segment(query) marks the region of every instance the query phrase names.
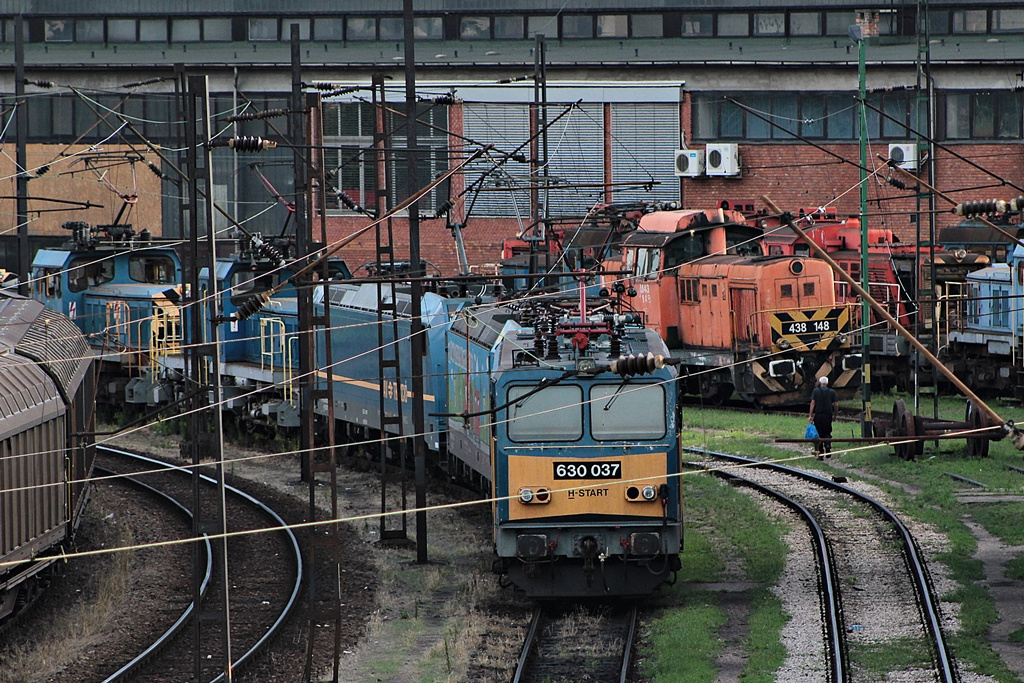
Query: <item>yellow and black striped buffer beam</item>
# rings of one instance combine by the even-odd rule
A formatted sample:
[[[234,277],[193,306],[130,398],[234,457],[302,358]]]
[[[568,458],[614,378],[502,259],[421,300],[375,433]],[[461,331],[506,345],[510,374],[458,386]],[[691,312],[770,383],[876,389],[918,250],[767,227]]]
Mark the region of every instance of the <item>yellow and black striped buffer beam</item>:
[[[781,350],[791,349],[813,351],[848,347],[850,343],[851,310],[848,306],[807,310],[793,310],[773,312],[770,317],[772,344]]]

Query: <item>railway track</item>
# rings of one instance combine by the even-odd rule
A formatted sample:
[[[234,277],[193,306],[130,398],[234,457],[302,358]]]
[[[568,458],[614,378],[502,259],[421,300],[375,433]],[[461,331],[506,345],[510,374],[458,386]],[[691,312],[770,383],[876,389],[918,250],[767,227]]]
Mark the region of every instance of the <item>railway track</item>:
[[[564,682],[625,683],[631,669],[633,644],[637,619],[637,607],[617,607],[603,606],[590,608],[580,606],[564,609],[549,605],[536,607],[512,681],[516,683],[553,683]]]
[[[752,487],[794,509],[809,524],[817,569],[824,664],[831,681],[870,680],[873,673],[860,655],[899,639],[904,646],[927,648],[934,670],[927,673],[928,679],[949,682],[959,680],[940,624],[939,598],[933,593],[926,568],[913,537],[899,519],[884,506],[860,492],[814,474],[776,464],[697,449],[683,450],[702,459],[698,466],[715,469],[714,474],[741,485]]]
[[[228,486],[227,517],[230,521],[229,532],[276,527],[283,529],[272,533],[245,534],[231,538],[228,545],[228,566],[230,586],[232,669],[239,672],[259,654],[282,625],[297,603],[303,571],[301,553],[297,539],[272,509],[239,489]],[[165,602],[180,607],[145,616],[134,640],[138,652],[114,672],[103,674],[104,683],[126,680],[191,680],[193,671],[192,629],[188,627],[196,609],[191,602],[180,604],[180,584],[178,594],[168,594]],[[116,449],[99,448],[97,465],[108,471],[121,475],[134,486],[141,486],[187,514],[192,501],[192,476],[190,470]],[[212,625],[204,628],[200,649],[204,656],[203,681],[223,681],[220,631]],[[218,581],[211,581],[214,563],[208,548],[204,584],[204,604],[219,604]],[[191,559],[192,550],[190,544],[176,547],[178,552]],[[185,594],[190,596],[190,570],[184,578]],[[203,482],[211,488],[215,481],[203,475]]]

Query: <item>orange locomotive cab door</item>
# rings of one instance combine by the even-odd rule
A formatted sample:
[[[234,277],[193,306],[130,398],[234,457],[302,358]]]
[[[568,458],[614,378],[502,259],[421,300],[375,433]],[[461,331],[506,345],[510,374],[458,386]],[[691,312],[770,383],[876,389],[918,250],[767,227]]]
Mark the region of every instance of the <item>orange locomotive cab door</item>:
[[[747,347],[758,344],[758,333],[757,322],[755,314],[757,309],[757,294],[755,289],[730,288],[730,301],[733,318],[734,339],[736,347]]]

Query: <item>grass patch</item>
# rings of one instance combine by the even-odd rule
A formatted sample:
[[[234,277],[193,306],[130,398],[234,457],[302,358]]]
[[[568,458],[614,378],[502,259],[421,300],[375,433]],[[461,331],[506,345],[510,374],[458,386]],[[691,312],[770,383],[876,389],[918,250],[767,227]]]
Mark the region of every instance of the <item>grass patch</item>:
[[[674,608],[652,624],[648,639],[653,653],[642,658],[640,663],[644,676],[653,683],[709,683],[714,681],[716,676],[716,660],[722,646],[716,635],[717,631],[726,621],[726,615],[717,605],[716,595],[698,590],[681,590],[679,596],[680,600]]]
[[[971,517],[1007,545],[1019,545],[1024,544],[1024,526],[1019,521],[1024,518],[1024,503],[1005,502],[993,504],[971,506]]]
[[[956,494],[970,489],[949,477],[947,473],[986,483],[990,490],[1019,492],[1022,476],[1006,466],[1019,466],[1020,455],[1007,440],[991,443],[989,458],[967,459],[965,441],[949,440],[925,445],[925,453],[910,463],[896,458],[890,446],[866,447],[857,443],[844,450],[836,443],[834,461],[909,487],[871,482],[884,490],[892,509],[906,521],[915,520],[925,523],[946,536],[949,546],[937,557],[960,587],[943,598],[958,603],[964,630],[954,638],[956,655],[965,667],[1000,680],[1014,680],[986,640],[988,629],[997,617],[994,602],[984,589],[973,583],[984,579],[983,564],[974,558],[978,543],[963,520],[972,520],[1008,545],[1024,544],[1024,528],[1018,522],[1024,515],[1024,503],[964,505]],[[810,456],[810,446],[773,443],[775,438],[801,438],[807,421],[800,416],[754,414],[710,409],[685,409],[681,437],[684,447],[704,448],[768,459],[797,459],[796,466],[831,471],[829,461],[819,463]],[[714,557],[736,553],[752,575],[772,576],[776,569],[755,563],[747,565],[751,544],[742,525],[735,529],[732,524],[748,513],[727,496],[716,496],[706,501],[700,497],[709,493],[695,484],[699,477],[687,477],[690,520],[698,513],[706,528],[691,541],[683,555],[684,568],[691,559],[688,552],[694,549],[696,566],[716,568]],[[918,645],[910,642],[863,652],[869,664],[883,674],[916,665],[921,656]],[[963,420],[965,400],[954,397],[940,397],[938,414],[945,419]],[[1009,562],[1005,575],[1012,580],[1024,580],[1024,556]],[[836,422],[834,433],[837,437],[861,436],[857,423]],[[875,397],[874,413],[888,413],[896,396]],[[931,398],[922,401],[916,412],[932,416]],[[749,676],[760,677],[771,665],[754,667],[751,662]],[[760,552],[782,559],[784,553],[765,546]],[[843,402],[843,406],[860,408],[860,399]],[[902,397],[910,411],[914,410],[912,397]],[[752,642],[750,655],[753,659],[757,645]],[[1024,628],[1015,637],[1024,638]]]
[[[693,524],[687,524],[685,542],[692,542],[694,547],[685,545],[682,580],[705,581],[741,578],[770,585],[776,581],[784,566],[787,547],[782,538],[788,530],[784,523],[766,514],[751,497],[719,479],[703,474],[692,474],[684,479],[687,518],[701,520],[701,528],[695,529]],[[727,577],[720,568],[728,564],[729,558],[722,555],[723,541],[745,568],[743,577]],[[706,573],[701,574],[692,570],[691,560]]]
[[[742,675],[744,681],[750,683],[772,683],[775,679],[775,673],[784,662],[786,651],[781,642],[780,636],[782,629],[790,619],[783,610],[781,601],[768,589],[755,589],[751,594],[753,609],[749,622],[749,656]]]
[[[886,680],[888,673],[895,671],[920,668],[925,669],[933,668],[928,643],[923,639],[905,639],[875,643],[850,642],[850,660],[863,670],[877,674],[872,680]],[[878,628],[885,628],[885,624],[877,624]]]
[[[1018,556],[1007,563],[1005,571],[1005,578],[1018,581],[1024,580],[1024,556]]]

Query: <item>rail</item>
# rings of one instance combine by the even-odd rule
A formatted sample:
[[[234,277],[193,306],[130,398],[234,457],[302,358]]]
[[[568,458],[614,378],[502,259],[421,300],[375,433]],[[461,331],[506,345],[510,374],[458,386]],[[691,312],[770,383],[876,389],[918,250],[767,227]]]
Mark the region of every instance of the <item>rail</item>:
[[[226,486],[225,490],[258,508],[274,522],[277,530],[286,535],[295,560],[294,569],[295,579],[290,596],[275,621],[250,649],[232,662],[232,669],[237,670],[261,651],[264,646],[280,629],[297,604],[304,570],[301,550],[296,536],[280,516],[266,505],[248,494],[232,486]],[[165,634],[161,639],[152,645],[116,674],[103,683],[111,683],[115,681],[128,680],[130,674],[134,671],[173,637]],[[145,463],[149,465],[191,477],[194,473],[189,469],[125,451],[99,446],[98,450]],[[195,607],[193,602],[182,617],[171,627],[177,632],[185,622]],[[212,569],[212,554],[208,554],[208,571],[203,583],[204,594]],[[216,480],[205,475],[199,475],[202,481],[209,484],[216,484]],[[224,680],[224,673],[213,679],[212,683]]]
[[[950,652],[942,630],[937,597],[933,594],[925,565],[920,555],[916,540],[898,517],[886,507],[872,498],[856,490],[812,473],[778,464],[729,454],[694,448],[684,448],[683,451],[726,460],[765,469],[779,471],[844,493],[871,506],[883,516],[900,534],[905,549],[908,566],[915,588],[925,627],[931,637],[940,681],[944,683],[954,683],[957,679]]]

